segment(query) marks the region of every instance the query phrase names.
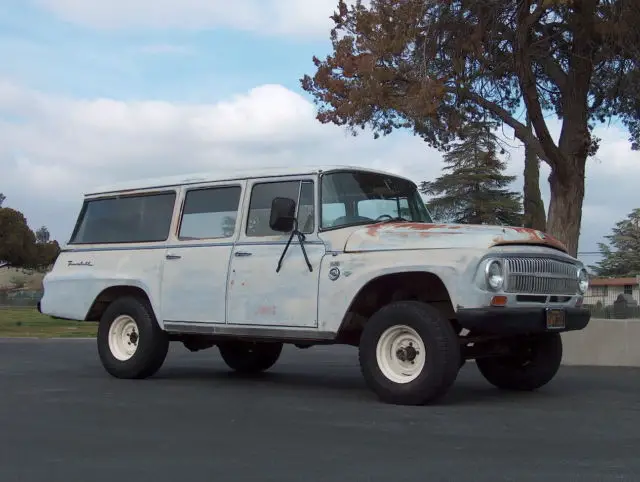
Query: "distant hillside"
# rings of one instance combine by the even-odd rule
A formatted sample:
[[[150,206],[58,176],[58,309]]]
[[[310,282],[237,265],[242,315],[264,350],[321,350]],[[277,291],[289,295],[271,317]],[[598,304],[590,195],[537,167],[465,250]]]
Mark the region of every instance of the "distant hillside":
[[[0,290],[14,289],[41,290],[42,288],[42,281],[46,273],[40,273],[32,270],[4,267],[0,269]]]

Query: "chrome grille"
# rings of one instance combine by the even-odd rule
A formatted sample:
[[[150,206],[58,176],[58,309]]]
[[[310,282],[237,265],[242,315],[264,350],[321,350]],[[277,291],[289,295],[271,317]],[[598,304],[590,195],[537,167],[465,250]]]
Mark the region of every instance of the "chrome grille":
[[[509,258],[505,259],[507,271],[507,286],[505,291],[512,293],[541,294],[577,294],[577,266],[571,263],[548,258],[522,258]]]

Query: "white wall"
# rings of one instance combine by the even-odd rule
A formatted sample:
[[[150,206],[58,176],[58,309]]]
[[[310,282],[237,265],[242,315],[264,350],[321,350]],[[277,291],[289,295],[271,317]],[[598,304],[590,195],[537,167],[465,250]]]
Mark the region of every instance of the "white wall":
[[[620,320],[592,319],[589,324],[584,330],[564,333],[562,335],[564,351],[563,364],[568,365],[621,366],[640,367],[640,319]]]

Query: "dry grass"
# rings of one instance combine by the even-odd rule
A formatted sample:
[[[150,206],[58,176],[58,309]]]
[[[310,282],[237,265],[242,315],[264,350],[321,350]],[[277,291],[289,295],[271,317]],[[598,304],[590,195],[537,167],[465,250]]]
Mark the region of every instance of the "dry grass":
[[[26,337],[47,338],[70,337],[95,337],[97,330],[97,323],[91,322],[80,322],[54,319],[46,315],[39,314],[36,309],[30,308],[0,308],[0,337]]]
[[[42,290],[42,281],[44,277],[44,273],[40,273],[30,270],[19,268],[4,268],[0,268],[0,288],[11,288],[15,287],[15,281],[20,280],[24,282],[23,288],[29,290]]]

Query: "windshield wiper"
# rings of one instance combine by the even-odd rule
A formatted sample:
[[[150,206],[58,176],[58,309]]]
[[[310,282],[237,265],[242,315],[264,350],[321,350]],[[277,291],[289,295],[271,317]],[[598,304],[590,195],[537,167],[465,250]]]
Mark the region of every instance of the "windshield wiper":
[[[299,243],[309,271],[311,272],[313,271],[312,266],[310,262],[304,245],[306,238],[304,234],[298,230],[298,224],[297,219],[294,219],[294,227],[287,242],[279,260],[277,265],[276,272],[280,271],[284,257],[293,239],[294,235],[298,237]]]

